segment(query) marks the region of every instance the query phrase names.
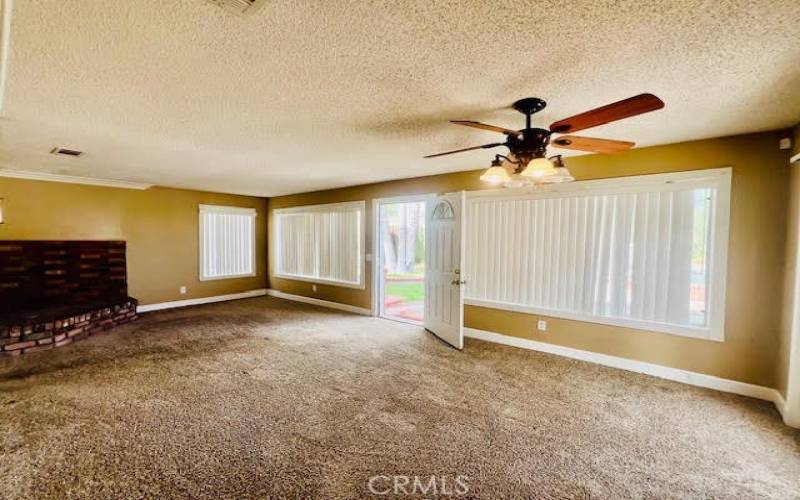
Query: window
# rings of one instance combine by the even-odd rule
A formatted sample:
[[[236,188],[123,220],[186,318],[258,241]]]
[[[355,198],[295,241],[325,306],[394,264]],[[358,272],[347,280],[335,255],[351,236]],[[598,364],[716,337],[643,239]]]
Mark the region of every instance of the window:
[[[255,276],[255,229],[256,209],[207,205],[200,205],[200,280],[210,280],[251,276]]]
[[[365,201],[290,208],[275,211],[276,239],[275,257],[276,271],[274,276],[318,283],[326,283],[356,288],[364,288],[364,233]]]
[[[452,220],[454,217],[454,213],[453,208],[449,201],[445,200],[440,200],[437,204],[434,209],[432,216],[433,220]]]
[[[467,270],[467,303],[716,340],[723,340],[726,261],[730,186],[730,168],[579,182],[536,188],[530,192],[513,194],[478,192],[468,198],[466,266]]]

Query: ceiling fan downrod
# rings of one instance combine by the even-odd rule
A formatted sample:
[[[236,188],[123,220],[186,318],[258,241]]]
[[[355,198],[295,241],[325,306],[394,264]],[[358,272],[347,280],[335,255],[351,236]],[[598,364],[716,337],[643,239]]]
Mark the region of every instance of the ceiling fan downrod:
[[[533,97],[525,98],[515,101],[512,105],[513,108],[526,116],[526,129],[530,129],[532,123],[531,116],[545,108],[547,105],[546,101]]]

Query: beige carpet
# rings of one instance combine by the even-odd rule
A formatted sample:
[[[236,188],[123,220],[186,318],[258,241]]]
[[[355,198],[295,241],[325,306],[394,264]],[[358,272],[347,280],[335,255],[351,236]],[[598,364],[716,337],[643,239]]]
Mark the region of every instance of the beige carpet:
[[[136,323],[56,351],[0,361],[0,498],[328,498],[369,496],[368,479],[379,494],[391,489],[395,477],[416,476],[429,488],[431,477],[456,493],[458,477],[469,487],[467,497],[590,498],[660,498],[781,499],[800,498],[800,433],[783,426],[772,404],[534,352],[469,340],[463,353],[452,350],[416,326],[344,314],[269,298],[260,298],[149,314]]]

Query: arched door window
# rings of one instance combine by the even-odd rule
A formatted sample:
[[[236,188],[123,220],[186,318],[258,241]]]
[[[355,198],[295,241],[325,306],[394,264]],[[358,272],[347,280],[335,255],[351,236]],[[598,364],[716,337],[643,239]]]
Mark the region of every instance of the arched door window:
[[[432,216],[433,220],[452,220],[454,217],[454,211],[452,206],[449,201],[445,200],[440,200],[437,204],[434,209]]]

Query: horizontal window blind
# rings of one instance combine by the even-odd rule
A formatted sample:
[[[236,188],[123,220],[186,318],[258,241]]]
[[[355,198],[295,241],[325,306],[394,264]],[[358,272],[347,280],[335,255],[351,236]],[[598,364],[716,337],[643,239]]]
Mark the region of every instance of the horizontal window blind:
[[[704,179],[668,183],[669,177],[645,176],[615,182],[608,189],[600,180],[597,189],[565,188],[555,191],[508,197],[476,197],[468,199],[466,264],[467,274],[466,298],[477,303],[509,305],[521,310],[708,338],[722,335],[713,328],[712,314],[722,315],[722,301],[717,296],[724,293],[719,274],[725,271],[719,250],[723,235],[727,242],[727,221],[722,235],[718,214],[728,195],[721,196],[721,176]]]
[[[201,249],[200,276],[201,280],[207,280],[238,277],[255,275],[255,226],[256,210],[234,207],[200,205],[200,243]]]
[[[276,232],[276,276],[322,283],[329,283],[363,288],[364,230],[364,220],[365,202],[352,202],[277,210],[275,214]]]

